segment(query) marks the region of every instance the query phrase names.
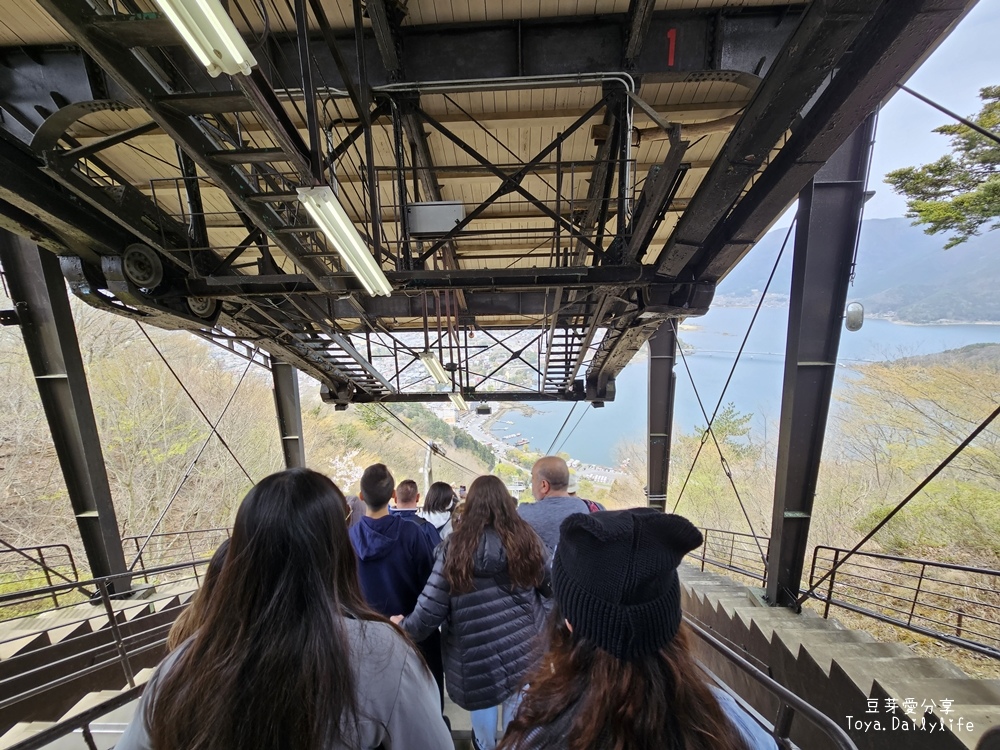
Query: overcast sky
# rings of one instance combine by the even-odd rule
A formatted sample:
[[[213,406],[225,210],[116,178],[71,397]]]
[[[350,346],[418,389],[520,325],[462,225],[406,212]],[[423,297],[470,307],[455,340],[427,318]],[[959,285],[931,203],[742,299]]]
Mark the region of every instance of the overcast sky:
[[[994,0],[980,1],[906,83],[909,87],[966,118],[980,109],[979,89],[1000,83],[1000,4]],[[905,200],[893,192],[884,181],[884,174],[900,167],[921,165],[937,159],[948,151],[948,137],[932,132],[934,128],[952,121],[947,116],[904,92],[898,91],[879,114],[869,189],[876,193],[865,207],[865,218],[887,218],[904,216],[906,209]],[[791,209],[775,226],[787,226],[793,215]]]

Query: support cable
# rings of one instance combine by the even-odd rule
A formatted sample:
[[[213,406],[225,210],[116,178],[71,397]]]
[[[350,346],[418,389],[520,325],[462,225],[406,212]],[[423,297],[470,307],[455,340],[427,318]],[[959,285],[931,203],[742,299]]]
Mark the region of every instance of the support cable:
[[[130,573],[135,568],[151,538],[194,470],[199,460],[209,444],[213,435],[217,435],[222,442],[222,437],[218,434],[217,428],[227,412],[253,363],[252,358],[247,364],[216,422],[212,426],[211,431],[203,443],[197,454],[189,465],[174,492],[157,519],[144,539],[134,559],[127,569]],[[240,467],[252,485],[253,481],[241,464]]]
[[[560,444],[556,450],[557,453],[562,450],[562,449],[565,444],[571,437],[585,416],[590,413],[588,409],[584,409],[580,417],[574,425],[570,431]]]
[[[993,132],[964,117],[963,117],[939,104],[925,96],[901,84],[896,83],[896,87],[908,93],[923,102],[954,119],[960,123],[989,139],[1000,144],[1000,135]]]
[[[570,419],[580,401],[575,401],[572,406],[560,428],[554,437],[545,455],[552,455],[551,452]]]
[[[676,513],[701,452],[707,440],[707,436],[713,425],[744,349],[767,294],[797,220],[793,219],[789,227],[779,251],[746,332],[744,336],[711,417],[708,421],[708,425],[703,433],[702,438],[675,503],[671,512]],[[683,350],[678,343],[678,347],[683,354]]]
[[[955,459],[962,451],[1000,415],[1000,405],[987,417],[945,458],[893,509],[843,557],[795,601],[799,607],[816,589],[834,573],[880,530],[929,483]]]
[[[223,446],[233,459],[250,482],[254,483],[253,479],[233,451],[204,411],[197,402],[182,380],[166,359],[162,352],[152,340],[146,332],[142,325],[137,321],[136,324],[143,335],[153,348],[207,424],[212,428],[212,433],[216,435]]]
[[[767,565],[767,557],[764,552],[737,487],[730,468],[715,434],[710,425],[706,430],[705,435],[710,435],[718,452],[724,473],[728,478],[759,552],[763,563]],[[687,362],[683,348],[679,347],[684,365],[700,408],[704,417],[708,422],[708,416],[696,386],[694,379]],[[676,338],[677,330],[676,319],[671,319],[672,324]],[[702,443],[707,438],[703,434]]]
[[[431,443],[423,438],[396,414],[382,403],[376,404],[380,407],[403,427],[406,431],[412,435],[411,439],[414,439],[426,448],[431,448]],[[439,458],[447,462],[471,475],[478,475],[477,472],[445,456],[438,453]]]

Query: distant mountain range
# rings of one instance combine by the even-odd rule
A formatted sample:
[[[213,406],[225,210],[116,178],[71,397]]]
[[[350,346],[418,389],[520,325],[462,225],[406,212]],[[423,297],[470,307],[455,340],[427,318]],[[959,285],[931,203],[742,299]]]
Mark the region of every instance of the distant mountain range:
[[[865,220],[862,229],[854,284],[849,293],[849,301],[861,301],[868,315],[915,324],[989,322],[1000,322],[1000,231],[986,233],[950,250],[941,249],[948,238],[944,235],[927,235],[906,218]],[[787,229],[770,231],[721,284],[716,297],[716,305],[754,303],[764,287]],[[789,242],[768,296],[772,303],[787,304],[791,269],[793,237]]]

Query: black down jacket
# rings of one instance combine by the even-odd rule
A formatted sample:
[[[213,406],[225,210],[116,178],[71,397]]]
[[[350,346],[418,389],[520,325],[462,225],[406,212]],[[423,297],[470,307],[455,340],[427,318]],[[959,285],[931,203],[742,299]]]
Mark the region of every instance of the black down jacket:
[[[447,693],[457,705],[467,710],[476,710],[499,705],[521,687],[527,674],[540,654],[536,641],[546,619],[541,597],[550,595],[550,561],[546,559],[544,584],[536,589],[512,588],[509,580],[506,554],[499,537],[492,528],[486,528],[474,558],[474,590],[454,596],[442,572],[452,537],[448,538],[437,548],[432,572],[418,600],[415,610],[404,619],[401,627],[416,641],[422,641],[436,628],[441,627]]]

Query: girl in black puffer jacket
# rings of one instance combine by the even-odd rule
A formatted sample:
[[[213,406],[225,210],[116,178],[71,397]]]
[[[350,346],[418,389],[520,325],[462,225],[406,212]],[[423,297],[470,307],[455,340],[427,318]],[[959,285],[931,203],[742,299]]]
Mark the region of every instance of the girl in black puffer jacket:
[[[515,503],[500,478],[484,475],[474,481],[453,532],[437,549],[434,568],[413,612],[404,618],[394,618],[417,643],[425,638],[435,629],[441,626],[447,690],[454,703],[470,711],[477,747],[490,750],[495,746],[498,708],[503,707],[503,728],[511,719],[524,678],[539,654],[537,639],[546,619],[541,597],[550,595],[550,569],[547,549],[532,528],[518,516]]]

